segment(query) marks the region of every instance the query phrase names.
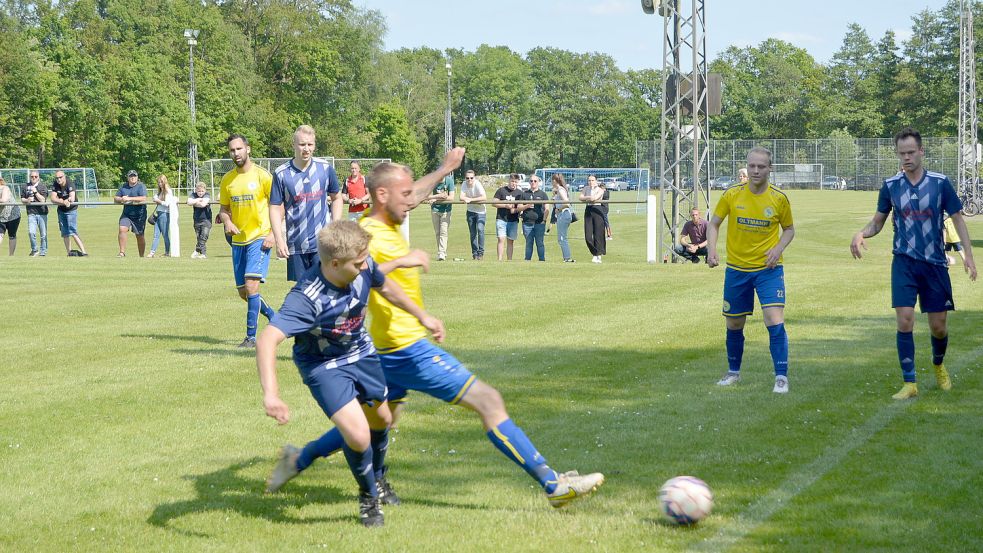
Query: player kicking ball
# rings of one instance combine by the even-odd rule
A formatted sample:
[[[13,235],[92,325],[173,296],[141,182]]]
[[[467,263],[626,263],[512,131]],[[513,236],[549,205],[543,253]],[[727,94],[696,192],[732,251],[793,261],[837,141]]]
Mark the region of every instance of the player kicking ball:
[[[364,526],[382,526],[384,521],[380,503],[380,477],[386,451],[391,414],[386,399],[387,389],[379,358],[363,324],[371,290],[413,317],[440,342],[444,335],[443,324],[412,301],[394,281],[390,280],[369,255],[370,234],[352,221],[335,221],[324,227],[317,235],[320,262],[310,268],[287,295],[282,306],[257,341],[257,367],[263,391],[266,414],[284,425],[289,421],[289,407],[280,399],[276,374],[276,348],[288,337],[294,336],[293,359],[313,396],[343,438],[341,448],[359,488],[359,517]],[[267,483],[267,492],[274,492],[310,465],[314,458],[309,450],[286,445]]]
[[[498,450],[538,482],[553,507],[562,507],[593,492],[605,481],[602,473],[582,474],[575,472],[558,473],[552,469],[520,427],[510,418],[501,395],[496,389],[480,380],[450,354],[427,340],[427,329],[413,312],[393,303],[378,289],[369,299],[370,324],[369,332],[380,353],[379,357],[389,388],[388,401],[397,405],[394,419],[398,418],[400,407],[411,390],[419,391],[453,405],[462,405],[476,412],[483,424],[487,437]],[[422,309],[423,301],[418,267],[427,267],[428,258],[424,252],[411,251],[399,228],[407,213],[430,195],[435,185],[460,165],[464,152],[464,148],[453,148],[438,169],[414,182],[409,167],[391,163],[382,163],[374,167],[366,179],[372,201],[372,211],[359,222],[373,237],[369,247],[371,256],[397,285],[409,296],[414,305]],[[344,441],[338,429],[334,429],[306,447],[319,456],[326,457],[339,449]],[[382,482],[384,504],[394,504],[400,502],[384,477]],[[386,475],[386,467],[377,465],[377,474]]]

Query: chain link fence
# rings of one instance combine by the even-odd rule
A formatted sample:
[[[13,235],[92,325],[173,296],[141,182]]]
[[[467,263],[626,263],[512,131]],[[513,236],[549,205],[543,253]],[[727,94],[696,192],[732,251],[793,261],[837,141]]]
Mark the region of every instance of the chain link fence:
[[[843,188],[851,190],[878,190],[885,178],[897,173],[900,169],[892,138],[829,138],[820,139],[711,140],[709,144],[710,169],[709,182],[702,185],[714,188],[724,188],[736,181],[738,169],[745,166],[747,151],[756,146],[765,147],[773,153],[773,164],[796,165],[820,165],[823,178],[831,183],[845,181],[845,186],[839,187],[824,186],[821,181],[815,188]],[[941,138],[923,138],[926,169],[947,174],[954,182],[958,165],[958,142],[956,137]],[[637,141],[636,146],[636,166],[652,169],[653,188],[657,188],[660,145],[659,141]]]
[[[36,171],[39,175],[39,181],[45,185],[50,192],[55,180],[55,175],[59,170],[65,173],[66,181],[75,187],[77,200],[81,202],[91,202],[100,201],[100,192],[96,178],[94,168],[5,168],[0,170],[0,174],[11,188],[13,194],[18,202],[24,185],[28,184],[30,173]]]

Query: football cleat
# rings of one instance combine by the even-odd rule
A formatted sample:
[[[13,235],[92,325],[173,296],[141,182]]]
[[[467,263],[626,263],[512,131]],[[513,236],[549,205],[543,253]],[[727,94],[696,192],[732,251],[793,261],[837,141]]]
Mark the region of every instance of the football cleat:
[[[934,365],[934,367],[936,378],[939,389],[946,391],[951,390],[952,384],[948,373],[944,365],[945,364]]]
[[[276,492],[285,484],[300,472],[296,467],[296,463],[301,451],[300,449],[287,443],[281,450],[279,458],[270,476],[266,482],[266,493],[272,493]]]
[[[384,505],[400,505],[400,499],[393,489],[385,476],[376,479],[376,484],[380,503]]]
[[[775,384],[773,390],[774,393],[778,393],[783,394],[788,393],[789,389],[787,377],[783,376],[776,376]]]
[[[717,383],[717,385],[722,386],[729,386],[734,384],[740,381],[741,379],[740,373],[728,371]]]
[[[900,390],[895,394],[891,397],[896,400],[903,400],[912,398],[918,396],[918,391],[917,384],[913,382],[906,382]]]
[[[380,498],[366,495],[359,495],[359,518],[362,525],[368,527],[379,527],[384,525],[384,515],[380,505]]]
[[[593,473],[585,475],[581,475],[574,470],[558,475],[558,482],[556,487],[552,493],[548,494],[548,498],[551,506],[555,508],[560,508],[579,498],[585,497],[590,494],[603,484],[604,480],[603,474],[599,473]]]
[[[246,337],[236,348],[250,348],[255,349],[256,345],[256,337]]]

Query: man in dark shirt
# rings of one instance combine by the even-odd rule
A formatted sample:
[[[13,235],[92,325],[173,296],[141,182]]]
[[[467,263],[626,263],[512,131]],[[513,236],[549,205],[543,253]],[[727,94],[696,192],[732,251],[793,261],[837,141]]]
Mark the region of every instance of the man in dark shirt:
[[[32,170],[29,175],[29,181],[22,189],[22,202],[26,204],[29,225],[28,229],[31,246],[31,256],[46,256],[47,250],[47,223],[48,205],[31,205],[38,203],[42,203],[47,200],[48,190],[44,183],[40,181],[39,172]]]
[[[684,224],[679,237],[679,242],[674,249],[676,254],[683,258],[688,259],[693,263],[700,263],[700,256],[707,256],[707,221],[701,217],[699,209],[695,207],[690,210],[691,220]]]
[[[139,181],[138,174],[135,170],[130,170],[127,174],[127,182],[120,187],[114,198],[115,203],[123,205],[123,209],[119,221],[118,236],[119,252],[117,257],[125,257],[128,231],[132,230],[136,238],[140,257],[144,257],[145,245],[144,233],[147,217],[147,211],[145,203],[147,199],[147,190],[145,184]]]
[[[78,207],[75,186],[68,181],[64,171],[57,171],[53,185],[49,194],[51,202],[57,205],[60,234],[63,238],[68,256],[88,256],[77,229],[77,211]],[[71,239],[76,241],[79,250],[71,250]]]
[[[197,239],[195,252],[191,253],[191,258],[198,258],[203,259],[207,258],[206,254],[207,248],[207,242],[212,224],[212,211],[210,207],[211,198],[207,192],[206,187],[204,182],[198,182],[193,193],[188,196],[187,205],[193,206],[193,224]]]
[[[545,262],[545,247],[544,242],[546,225],[549,215],[549,208],[547,204],[541,203],[537,204],[522,204],[518,206],[521,216],[523,234],[525,238],[525,261],[531,261],[534,242],[536,247],[539,260]],[[521,193],[520,200],[524,201],[535,200],[549,200],[548,196],[540,187],[540,178],[534,174],[530,179],[530,189]]]
[[[516,202],[521,193],[517,188],[520,178],[518,174],[511,174],[508,184],[498,189],[493,197],[503,202],[492,204],[497,209],[496,218],[497,252],[499,261],[503,261],[503,254],[507,253],[507,258],[511,261],[513,253],[514,242],[518,235],[519,215]]]

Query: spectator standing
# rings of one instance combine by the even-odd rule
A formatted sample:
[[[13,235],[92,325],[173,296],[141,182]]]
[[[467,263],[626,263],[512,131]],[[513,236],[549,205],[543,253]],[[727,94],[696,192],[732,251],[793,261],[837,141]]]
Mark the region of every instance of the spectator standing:
[[[148,257],[155,257],[161,236],[164,238],[165,252],[164,257],[170,257],[170,238],[169,234],[170,222],[170,209],[177,206],[177,199],[171,188],[165,175],[160,175],[157,179],[157,191],[152,200],[158,205],[155,212],[156,218],[153,242]]]
[[[707,221],[701,217],[699,208],[694,207],[690,210],[691,220],[684,224],[679,238],[679,242],[674,248],[676,255],[688,259],[693,263],[699,263],[699,256],[707,256]]]
[[[521,204],[521,213],[523,233],[525,240],[525,260],[529,262],[532,258],[534,243],[536,248],[539,261],[545,261],[545,244],[544,244],[546,225],[549,220],[549,207],[546,203]],[[540,187],[540,178],[534,174],[530,179],[530,188],[519,196],[522,201],[549,201],[548,195]]]
[[[468,170],[465,174],[465,179],[461,188],[461,201],[467,204],[466,219],[468,225],[473,259],[479,261],[483,259],[484,249],[484,232],[486,220],[486,205],[478,203],[487,200],[486,193],[481,183],[477,178],[473,170]]]
[[[207,243],[212,225],[212,211],[210,206],[211,198],[207,192],[205,183],[199,181],[194,190],[187,200],[187,205],[193,206],[193,225],[196,235],[196,246],[195,251],[191,254],[191,258],[206,259]]]
[[[447,243],[451,216],[452,205],[455,195],[454,179],[453,174],[449,174],[434,188],[428,199],[431,204],[432,220],[437,243],[437,261],[446,260]]]
[[[501,202],[493,204],[497,209],[496,216],[497,256],[499,261],[503,261],[503,254],[507,255],[507,260],[512,261],[514,242],[518,235],[519,217],[516,201],[521,192],[517,189],[520,178],[518,174],[512,173],[510,177],[508,184],[498,189],[493,197],[497,200],[501,200]]]
[[[346,179],[342,192],[343,201],[348,204],[348,220],[357,221],[364,213],[370,203],[370,196],[367,190],[364,176],[361,172],[361,167],[359,162],[353,160],[350,165],[350,176]]]
[[[10,205],[0,205],[0,243],[6,234],[8,237],[8,249],[10,257],[14,255],[16,248],[16,238],[21,216],[20,207],[15,204],[15,199],[11,190],[1,175],[0,178],[0,204],[12,204]]]
[[[749,178],[748,177],[748,173],[747,168],[743,167],[738,170],[738,184],[744,184],[748,183]]]
[[[51,202],[58,205],[57,211],[60,233],[63,239],[67,254],[71,256],[88,256],[83,243],[77,229],[77,199],[75,187],[69,182],[63,171],[56,171],[55,180],[49,193],[49,198]],[[71,249],[71,243],[73,239],[78,247],[77,251]]]
[[[573,220],[573,212],[571,207],[568,187],[562,174],[555,172],[551,178],[553,189],[553,198],[555,201],[553,211],[556,219],[557,239],[564,262],[574,263],[569,244],[568,237],[569,228]]]
[[[122,185],[114,198],[114,202],[124,206],[119,220],[118,237],[119,252],[117,257],[125,257],[127,238],[127,232],[131,230],[136,237],[140,257],[143,257],[145,249],[145,228],[147,217],[147,211],[145,203],[147,199],[147,190],[145,184],[139,181],[137,170],[130,170],[127,174],[127,182]]]
[[[22,202],[26,204],[26,209],[28,216],[28,229],[31,246],[31,256],[46,256],[47,250],[47,225],[48,205],[32,205],[46,202],[48,193],[47,187],[40,180],[38,171],[31,171],[29,175],[29,181],[22,191]]]
[[[613,240],[612,231],[609,218],[609,204],[605,203],[600,204],[604,219],[604,227],[606,238],[606,240]],[[602,200],[610,200],[610,190],[607,189],[605,181],[600,181],[599,186],[604,190]]]
[[[580,201],[587,202],[584,215],[585,239],[588,248],[591,254],[593,263],[602,263],[602,256],[606,254],[606,238],[604,221],[605,217],[600,201],[603,200],[605,190],[598,183],[595,175],[589,175],[588,184],[581,193],[579,197]]]

